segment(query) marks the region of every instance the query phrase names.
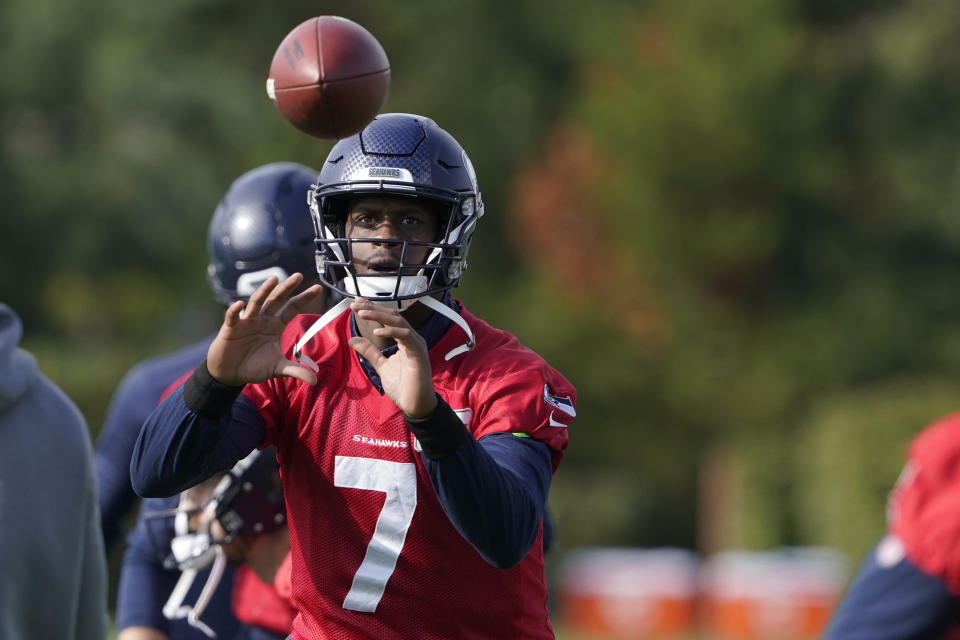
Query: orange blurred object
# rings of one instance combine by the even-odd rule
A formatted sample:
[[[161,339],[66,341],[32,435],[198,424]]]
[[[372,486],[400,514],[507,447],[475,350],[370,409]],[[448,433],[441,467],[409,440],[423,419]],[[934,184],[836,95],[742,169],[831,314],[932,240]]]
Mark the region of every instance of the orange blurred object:
[[[832,611],[840,598],[848,576],[848,567],[844,557],[828,549],[792,549],[772,552],[753,552],[731,551],[718,553],[707,560],[702,569],[702,631],[712,637],[724,640],[814,640],[822,635]]]
[[[825,548],[794,548],[763,552],[722,551],[701,562],[693,552],[677,549],[594,548],[578,550],[566,556],[559,585],[563,625],[568,630],[594,638],[617,640],[685,640],[697,633],[712,640],[815,640],[821,636],[850,576],[846,556]]]
[[[695,603],[697,588],[697,557],[691,552],[675,549],[586,549],[570,554],[566,560],[560,589],[565,627],[572,631],[620,640],[632,640],[660,638],[684,638],[695,629]]]

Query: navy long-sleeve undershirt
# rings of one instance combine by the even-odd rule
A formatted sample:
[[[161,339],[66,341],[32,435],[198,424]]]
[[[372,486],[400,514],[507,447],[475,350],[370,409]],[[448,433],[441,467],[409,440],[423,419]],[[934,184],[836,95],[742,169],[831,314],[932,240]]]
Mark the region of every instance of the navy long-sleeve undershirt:
[[[876,548],[868,555],[842,601],[833,614],[822,640],[879,640],[940,639],[948,627],[960,623],[960,601],[949,592],[943,582],[919,569],[906,556],[890,566],[878,562]]]

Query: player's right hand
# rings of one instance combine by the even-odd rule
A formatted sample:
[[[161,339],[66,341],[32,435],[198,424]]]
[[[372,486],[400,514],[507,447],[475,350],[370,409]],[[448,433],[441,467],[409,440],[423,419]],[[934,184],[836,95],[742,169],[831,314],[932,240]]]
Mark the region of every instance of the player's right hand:
[[[314,385],[317,380],[314,372],[304,365],[285,358],[281,344],[281,336],[287,324],[323,292],[322,285],[314,285],[297,295],[292,295],[304,278],[296,272],[280,283],[276,277],[270,277],[252,294],[248,302],[238,301],[228,307],[220,331],[208,350],[207,367],[214,379],[226,385],[237,386],[263,381],[274,377],[289,376]]]

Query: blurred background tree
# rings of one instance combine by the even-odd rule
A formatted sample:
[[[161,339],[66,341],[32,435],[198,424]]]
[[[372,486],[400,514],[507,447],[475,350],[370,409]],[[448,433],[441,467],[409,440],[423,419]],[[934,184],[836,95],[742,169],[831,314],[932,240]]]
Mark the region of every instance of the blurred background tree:
[[[734,460],[737,511],[724,516],[739,523],[727,545],[760,548],[788,544],[834,544],[857,558],[882,531],[884,494],[897,476],[909,436],[950,408],[942,391],[951,388],[957,369],[957,186],[957,7],[906,2],[865,3],[743,2],[731,7],[684,1],[651,3],[592,13],[575,38],[577,91],[546,141],[548,160],[533,159],[518,181],[519,214],[529,230],[548,229],[559,216],[565,224],[544,234],[531,266],[537,278],[578,302],[564,333],[579,338],[570,342],[571,372],[578,379],[585,436],[571,451],[564,471],[578,483],[556,482],[586,538],[605,522],[603,538],[639,544],[704,541],[694,513],[697,466],[720,448]],[[575,500],[591,487],[607,500]],[[518,250],[529,241],[530,233],[516,236]],[[596,518],[582,518],[584,508],[597,510]]]
[[[282,119],[264,94],[265,75],[275,47],[294,24],[328,12],[357,20],[378,37],[392,61],[392,86],[384,110],[425,113],[455,135],[472,155],[488,207],[459,297],[493,324],[511,330],[569,376],[579,389],[579,417],[551,497],[559,525],[558,551],[597,544],[766,547],[789,544],[830,544],[857,558],[882,531],[885,493],[897,476],[911,434],[952,407],[960,365],[960,154],[960,7],[952,3],[749,0],[726,5],[680,0],[539,3],[468,0],[457,3],[358,4],[205,0],[160,2],[9,0],[0,6],[0,157],[2,298],[25,319],[27,345],[83,409],[95,436],[114,386],[129,365],[206,334],[220,319],[204,279],[206,226],[218,199],[233,178],[257,164],[285,159],[319,167],[331,144],[302,135]],[[731,497],[710,521],[697,514],[708,483],[721,480]],[[704,461],[719,459],[719,475],[703,474]]]

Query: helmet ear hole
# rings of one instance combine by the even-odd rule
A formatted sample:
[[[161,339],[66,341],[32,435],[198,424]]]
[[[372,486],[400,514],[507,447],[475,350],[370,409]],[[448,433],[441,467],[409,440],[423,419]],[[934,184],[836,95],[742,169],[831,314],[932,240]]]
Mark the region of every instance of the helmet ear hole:
[[[441,202],[436,200],[423,198],[423,202],[428,204],[436,223],[437,234],[433,242],[441,242],[448,236],[457,206],[456,204]]]
[[[347,198],[326,197],[321,202],[322,222],[335,237],[344,237],[345,231],[345,223],[347,211]]]

